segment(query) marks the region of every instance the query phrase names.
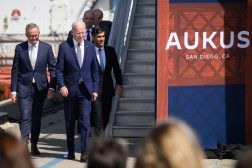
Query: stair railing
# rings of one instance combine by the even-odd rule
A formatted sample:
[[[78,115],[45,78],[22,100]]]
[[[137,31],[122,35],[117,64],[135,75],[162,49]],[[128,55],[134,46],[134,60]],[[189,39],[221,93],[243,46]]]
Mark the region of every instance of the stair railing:
[[[122,72],[123,74],[124,72],[126,59],[127,57],[127,50],[128,48],[130,35],[133,22],[133,19],[135,11],[136,4],[136,0],[118,0],[116,1],[115,12],[114,17],[108,44],[114,47],[117,54],[120,65]],[[112,106],[110,115],[109,122],[105,131],[105,135],[111,137],[112,137],[112,131],[116,113],[119,95],[115,95],[113,98],[112,102]]]

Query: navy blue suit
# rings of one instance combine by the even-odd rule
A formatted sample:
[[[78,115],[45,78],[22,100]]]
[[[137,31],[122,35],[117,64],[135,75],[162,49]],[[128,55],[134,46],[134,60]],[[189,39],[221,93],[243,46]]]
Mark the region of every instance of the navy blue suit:
[[[92,95],[94,92],[98,93],[98,73],[96,61],[96,56],[95,49],[94,45],[90,42],[84,40],[84,58],[82,66],[80,68],[74,46],[73,40],[69,40],[69,41],[61,43],[59,47],[59,50],[56,69],[56,74],[59,88],[67,87],[69,93],[67,97],[64,99],[65,103],[64,109],[67,138],[68,151],[72,153],[74,152],[74,145],[75,123],[77,117],[80,127],[81,141],[81,152],[83,153],[87,152],[87,145],[89,141],[90,127],[91,100]],[[80,83],[81,78],[83,82]]]
[[[43,108],[43,104],[49,87],[55,89],[56,85],[55,68],[56,63],[54,57],[51,45],[41,41],[39,41],[37,57],[35,67],[33,70],[29,56],[28,41],[16,45],[11,74],[11,92],[17,92],[19,106],[21,114],[21,134],[24,141],[28,143],[29,135],[31,131],[31,143],[36,144],[38,140],[40,132],[41,120],[41,116]],[[50,73],[50,83],[48,83],[47,76],[47,66]],[[33,78],[34,78],[36,83],[33,83]]]

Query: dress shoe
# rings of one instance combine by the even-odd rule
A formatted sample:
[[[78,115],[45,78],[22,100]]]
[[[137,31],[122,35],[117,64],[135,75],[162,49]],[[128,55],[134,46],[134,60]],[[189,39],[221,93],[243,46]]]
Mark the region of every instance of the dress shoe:
[[[75,160],[75,154],[72,152],[68,152],[67,159],[71,160]]]
[[[88,158],[88,154],[86,153],[81,153],[80,160],[80,162],[87,162]]]
[[[38,150],[37,145],[33,145],[31,146],[31,150],[30,154],[33,156],[40,155],[40,151]]]

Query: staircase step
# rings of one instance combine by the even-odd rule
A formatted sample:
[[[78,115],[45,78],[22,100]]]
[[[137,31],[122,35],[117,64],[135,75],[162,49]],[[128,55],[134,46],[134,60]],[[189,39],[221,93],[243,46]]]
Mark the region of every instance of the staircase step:
[[[155,3],[143,2],[145,3],[137,3],[136,6],[136,14],[155,14]]]
[[[135,14],[134,20],[133,23],[134,26],[139,25],[145,26],[154,25],[156,24],[155,14]]]
[[[126,63],[125,72],[128,73],[142,73],[151,74],[155,74],[155,62],[151,61],[146,61],[142,62],[138,61],[127,61]]]
[[[155,50],[153,49],[128,49],[127,58],[128,61],[155,61]]]
[[[129,49],[155,49],[155,38],[153,37],[130,37],[129,45]]]
[[[154,125],[155,117],[155,112],[153,111],[118,111],[116,112],[115,125],[139,125],[137,126],[146,125]]]
[[[143,74],[129,73],[125,73],[123,77],[124,84],[127,85],[137,85],[135,86],[140,85],[151,86],[155,86],[155,75],[153,74]]]
[[[143,98],[141,97],[148,98],[154,98],[155,96],[155,89],[154,85],[152,86],[144,86],[138,85],[140,86],[128,85],[124,85],[123,89],[124,89],[123,91],[122,98]]]
[[[117,111],[154,111],[155,109],[155,99],[153,98],[120,98],[118,101],[118,106]]]
[[[155,37],[155,26],[133,26],[131,33],[131,36],[136,37]]]
[[[130,138],[131,137],[133,138],[144,137],[148,134],[153,127],[154,126],[113,126],[113,137],[119,137],[123,138],[128,137]]]

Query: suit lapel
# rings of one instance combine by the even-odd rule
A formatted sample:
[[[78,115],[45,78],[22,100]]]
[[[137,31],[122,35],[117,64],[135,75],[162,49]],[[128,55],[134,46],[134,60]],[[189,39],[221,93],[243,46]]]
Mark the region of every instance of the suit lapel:
[[[39,42],[37,54],[37,58],[35,64],[34,71],[39,64],[38,65],[38,61],[40,64],[42,61],[41,60],[42,58],[41,57],[42,53],[41,53],[43,50],[43,46],[41,42]]]
[[[29,63],[27,64],[31,70],[32,68],[33,70],[29,56],[29,48],[28,41],[27,41],[25,46],[24,55],[25,62]]]
[[[88,55],[87,57],[88,46],[84,40],[84,58],[81,69],[82,67],[86,67],[84,64],[88,63],[87,62],[88,57],[87,59]]]
[[[108,68],[109,58],[109,51],[107,47],[105,46],[104,45],[105,57],[106,61],[105,59],[106,62],[104,70],[104,72],[107,66]]]
[[[73,40],[70,40],[69,42],[69,46],[70,44],[72,54],[78,67],[80,68],[78,61],[77,54],[76,54],[74,45]]]

